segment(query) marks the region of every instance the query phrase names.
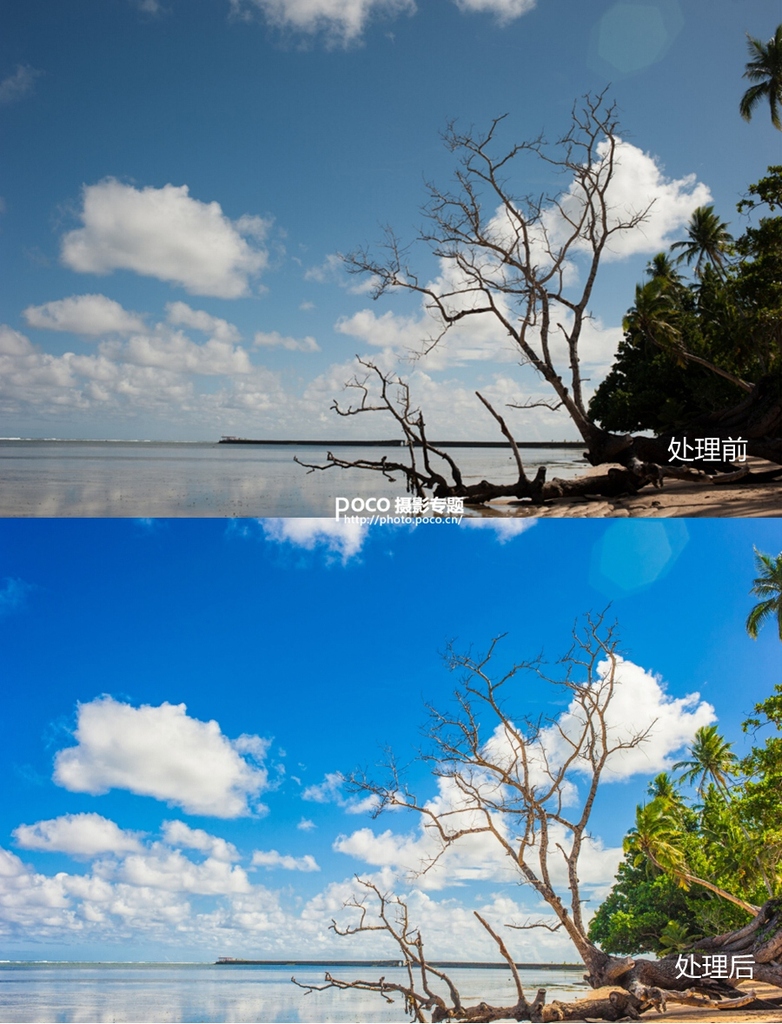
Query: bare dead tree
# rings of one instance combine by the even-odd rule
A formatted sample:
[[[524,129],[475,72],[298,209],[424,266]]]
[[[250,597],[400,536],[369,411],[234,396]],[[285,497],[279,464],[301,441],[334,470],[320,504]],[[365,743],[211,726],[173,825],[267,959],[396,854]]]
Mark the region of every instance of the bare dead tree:
[[[361,882],[374,904],[372,911],[364,897],[349,904],[360,913],[357,925],[334,929],[342,935],[384,931],[401,951],[406,980],[344,981],[327,975],[323,988],[351,988],[401,994],[414,1020],[445,1019],[487,1021],[505,1018],[537,1021],[594,1018],[609,1020],[635,1018],[649,1007],[663,1008],[668,1000],[695,1005],[713,1005],[723,1009],[754,1004],[755,994],[735,988],[729,979],[709,976],[694,980],[678,971],[675,955],[657,961],[609,956],[588,939],[579,868],[598,791],[616,758],[645,743],[655,724],[621,722],[612,706],[620,683],[621,657],[615,628],[602,615],[587,617],[583,629],[574,631],[572,647],[553,676],[541,658],[520,662],[495,678],[489,669],[499,638],[495,639],[483,657],[449,652],[450,667],[463,673],[450,711],[429,706],[431,749],[422,755],[434,777],[447,783],[437,802],[420,801],[390,756],[382,783],[360,770],[347,777],[352,790],[375,798],[377,814],[394,807],[418,814],[430,847],[419,873],[432,872],[453,849],[479,837],[515,867],[519,881],[535,893],[556,919],[525,923],[521,928],[561,928],[569,937],[587,969],[586,980],[597,992],[585,1003],[546,1005],[544,991],[528,1002],[511,954],[496,928],[478,914],[476,918],[492,938],[512,972],[518,994],[515,1005],[465,1007],[451,979],[425,959],[421,933],[411,926],[405,901],[380,891],[372,882]],[[696,963],[715,952],[752,951],[761,970],[754,976],[782,987],[782,901],[769,901],[745,929],[698,944]],[[552,685],[567,708],[558,718],[534,720],[519,716],[512,703],[527,674]],[[444,986],[438,994],[434,981]]]
[[[489,319],[512,346],[521,364],[532,367],[550,390],[550,398],[516,403],[510,407],[565,409],[585,442],[587,459],[594,465],[619,462],[623,467],[584,482],[558,481],[545,485],[545,469],[533,480],[527,479],[517,445],[503,419],[483,396],[475,392],[509,443],[518,469],[518,479],[510,484],[481,483],[467,487],[452,457],[427,440],[422,410],[412,407],[408,385],[395,373],[388,373],[373,362],[358,360],[368,372],[346,384],[360,393],[358,402],[343,409],[336,400],[332,408],[341,416],[383,412],[396,420],[409,461],[390,464],[386,459],[349,461],[330,452],[324,465],[305,464],[308,469],[359,468],[401,473],[412,493],[461,496],[474,503],[505,495],[540,502],[553,497],[587,494],[614,495],[633,492],[650,483],[660,486],[664,475],[710,480],[710,475],[671,463],[666,444],[603,431],[589,416],[584,393],[585,380],[580,347],[600,263],[614,240],[644,224],[652,203],[625,210],[614,206],[611,189],[621,157],[616,108],[601,93],[574,107],[568,132],[551,146],[542,135],[495,154],[502,117],[494,120],[486,133],[460,132],[453,122],[444,133],[445,144],[459,158],[453,191],[427,184],[426,227],[419,236],[444,267],[440,284],[423,283],[408,261],[408,251],[390,229],[380,256],[363,247],[343,257],[350,273],[369,275],[375,298],[395,289],[421,296],[435,326],[417,354],[422,356],[443,343],[452,327],[476,318]],[[509,182],[518,163],[530,158],[565,182],[559,191],[517,194]],[[781,446],[757,435],[758,455],[782,459]],[[572,270],[578,265],[579,284],[574,284]],[[710,428],[718,434],[724,425],[721,421]],[[715,467],[735,473],[730,465]]]

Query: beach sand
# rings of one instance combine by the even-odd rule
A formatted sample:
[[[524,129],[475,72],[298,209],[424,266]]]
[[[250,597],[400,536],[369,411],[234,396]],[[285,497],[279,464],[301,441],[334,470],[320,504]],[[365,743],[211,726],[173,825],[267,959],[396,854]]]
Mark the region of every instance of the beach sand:
[[[666,1011],[661,1013],[652,1009],[641,1015],[641,1021],[661,1022],[676,1022],[680,1021],[684,1024],[741,1024],[741,1022],[754,1022],[754,1024],[780,1024],[782,1020],[782,992],[774,986],[756,982],[740,982],[738,988],[754,991],[758,999],[766,1003],[766,1007],[754,1009],[744,1008],[720,1010],[713,1008],[708,1009],[669,1003]],[[603,991],[611,992],[610,988]]]
[[[570,518],[637,517],[706,517],[721,518],[782,516],[782,479],[760,483],[751,482],[720,486],[666,478],[663,488],[647,487],[636,495],[607,499],[602,497],[574,499],[556,499],[542,507],[510,500],[497,501],[486,507],[485,514],[508,516]],[[770,464],[756,461],[751,468],[759,472],[776,468]],[[590,472],[606,472],[604,466]]]

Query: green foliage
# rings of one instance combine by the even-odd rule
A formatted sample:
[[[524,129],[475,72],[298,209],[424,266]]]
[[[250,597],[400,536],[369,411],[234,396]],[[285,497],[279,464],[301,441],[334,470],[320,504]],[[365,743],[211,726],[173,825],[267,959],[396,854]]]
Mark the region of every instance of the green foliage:
[[[755,706],[753,715],[744,724],[745,731],[752,730],[756,733],[772,725],[775,732],[766,736],[763,745],[755,745],[741,763],[741,769],[746,777],[741,793],[740,806],[742,816],[751,830],[763,835],[764,848],[762,854],[766,860],[771,862],[770,871],[776,865],[778,871],[782,856],[782,684],[777,684],[772,696]]]
[[[748,36],[749,59],[743,77],[754,83],[744,94],[740,103],[740,113],[745,120],[749,121],[756,105],[764,100],[768,102],[771,121],[777,129],[782,130],[779,107],[782,103],[782,25],[779,25],[771,38],[765,43],[758,39]]]
[[[649,787],[650,801],[637,808],[635,824],[624,839],[625,859],[620,865],[613,888],[589,925],[589,937],[608,953],[624,955],[646,952],[662,955],[683,948],[705,935],[719,934],[739,927],[748,921],[747,912],[724,897],[729,895],[760,906],[770,895],[782,895],[782,685],[776,685],[774,694],[754,707],[755,715],[744,723],[745,730],[773,727],[774,732],[739,762],[714,726],[698,730],[688,759],[679,762],[680,780],[698,786],[691,799],[686,799],[666,772],[656,777]]]
[[[650,878],[642,864],[633,864],[627,856],[619,867],[613,889],[589,925],[589,938],[607,952],[620,955],[630,955],[640,952],[658,953],[662,950],[661,936],[673,919],[685,930],[699,932],[697,915],[691,906],[692,900],[669,876],[659,872]]]
[[[782,552],[775,558],[755,550],[756,568],[759,574],[753,581],[751,592],[763,599],[750,610],[746,625],[747,632],[753,639],[757,639],[759,630],[767,618],[773,617],[777,620],[779,639],[782,640]]]
[[[736,405],[749,384],[768,376],[782,376],[782,216],[764,216],[734,241],[711,206],[695,210],[684,240],[673,244],[670,251],[681,250],[677,259],[666,253],[657,254],[647,268],[648,279],[636,287],[635,301],[624,320],[624,340],[620,344],[614,365],[590,402],[589,415],[606,430],[672,432],[701,415]],[[772,213],[782,205],[782,165],[769,167],[767,176],[749,187],[747,197],[738,204],[740,214],[766,207]],[[687,283],[676,268],[684,261],[694,267],[694,277]]]

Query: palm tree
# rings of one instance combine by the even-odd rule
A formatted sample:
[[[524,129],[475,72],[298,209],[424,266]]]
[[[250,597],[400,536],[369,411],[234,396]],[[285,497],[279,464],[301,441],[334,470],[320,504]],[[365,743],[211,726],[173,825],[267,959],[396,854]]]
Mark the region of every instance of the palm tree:
[[[676,261],[671,260],[670,256],[664,252],[658,252],[647,265],[646,270],[647,274],[653,279],[658,279],[664,283],[666,287],[680,287],[682,279],[680,274],[676,269]]]
[[[690,362],[701,366],[729,381],[746,393],[752,392],[752,386],[734,374],[712,362],[687,350],[684,346],[678,324],[679,308],[673,288],[663,277],[655,276],[648,283],[636,285],[634,305],[623,320],[623,329],[633,343],[644,341],[661,349],[674,358],[681,368]]]
[[[683,807],[683,802],[681,796],[675,782],[667,772],[661,772],[647,785],[647,793],[654,799],[659,799],[667,802],[672,807]]]
[[[693,212],[687,230],[688,239],[677,241],[671,245],[671,251],[678,249],[683,250],[676,263],[686,260],[688,265],[695,259],[695,273],[700,276],[704,260],[721,272],[724,268],[725,256],[733,239],[727,229],[727,223],[720,220],[714,211],[714,206],[697,207]]]
[[[697,729],[693,743],[690,749],[691,759],[677,762],[673,767],[674,770],[685,769],[681,777],[682,782],[691,783],[699,778],[697,789],[699,796],[703,797],[708,782],[713,782],[719,791],[728,799],[727,783],[734,773],[732,769],[737,765],[737,757],[731,750],[731,745],[718,732],[715,724]]]
[[[688,889],[691,884],[699,885],[755,916],[759,908],[712,883],[693,874],[689,869],[683,848],[680,824],[666,799],[658,798],[645,805],[637,806],[635,827],[626,835],[623,845],[625,853],[631,855],[635,864],[645,859],[661,871],[673,877],[682,888]]]
[[[754,83],[744,94],[740,102],[740,113],[745,120],[749,121],[756,105],[764,98],[768,99],[772,124],[779,130],[782,130],[779,107],[782,103],[782,25],[779,25],[771,38],[764,44],[761,40],[748,36],[748,48],[751,59],[747,63],[743,77]]]
[[[746,628],[750,637],[756,640],[760,628],[768,617],[776,616],[780,640],[782,640],[782,552],[775,558],[755,550],[755,561],[759,575],[753,582],[751,593],[764,599],[753,607],[747,619]]]

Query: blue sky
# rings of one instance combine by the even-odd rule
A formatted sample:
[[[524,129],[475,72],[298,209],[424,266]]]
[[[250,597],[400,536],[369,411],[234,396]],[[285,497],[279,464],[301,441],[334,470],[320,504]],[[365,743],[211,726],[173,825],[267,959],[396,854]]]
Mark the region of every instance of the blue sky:
[[[753,574],[753,545],[774,555],[782,546],[778,520],[482,521],[477,525],[361,529],[331,520],[246,521],[8,520],[0,523],[0,641],[5,709],[0,742],[4,793],[0,808],[0,956],[4,958],[165,958],[359,956],[375,951],[340,946],[327,929],[360,874],[408,895],[430,946],[444,956],[492,956],[468,925],[476,904],[499,926],[524,919],[536,907],[495,854],[481,848],[444,859],[437,871],[414,881],[408,875],[427,848],[417,824],[400,813],[373,818],[339,783],[338,773],[377,764],[390,744],[423,800],[438,794],[425,766],[415,763],[427,701],[445,707],[455,682],[441,659],[448,644],[480,652],[502,632],[497,667],[542,653],[552,661],[566,652],[576,617],[609,605],[622,630],[622,713],[640,724],[656,722],[640,762],[622,762],[599,800],[580,876],[595,905],[610,884],[622,839],[652,774],[676,760],[697,727],[715,720],[739,753],[747,748],[740,722],[778,681],[779,646],[770,626],[753,643],[744,631]],[[528,682],[509,698],[515,714],[561,716],[567,702]],[[573,958],[564,939],[513,932],[518,959]]]
[[[405,362],[428,328],[419,303],[398,295],[374,304],[360,280],[346,276],[335,254],[378,240],[386,223],[411,240],[420,224],[425,179],[447,184],[454,167],[438,136],[450,118],[479,128],[506,111],[502,141],[562,133],[575,98],[607,88],[619,107],[626,147],[618,199],[656,199],[646,231],[602,269],[584,355],[594,385],[608,369],[635,283],[654,251],[679,237],[693,207],[709,201],[741,232],[735,202],[778,156],[778,138],[763,110],[748,125],[738,116],[747,33],[766,39],[775,29],[779,8],[768,0],[601,0],[578,5],[565,0],[245,0],[39,0],[29,4],[0,2],[1,249],[5,276],[0,303],[0,435],[17,436],[212,439],[226,432],[262,437],[389,434],[388,424],[337,420],[328,410],[359,353],[407,374],[435,432],[465,437],[494,436],[472,393],[476,386],[498,404],[537,395],[540,387],[489,328],[458,334],[423,363]],[[530,439],[573,436],[567,421],[538,411],[510,414],[517,433]],[[424,250],[414,255],[423,279],[435,279],[441,268]],[[537,190],[551,183],[531,171],[517,188]]]

